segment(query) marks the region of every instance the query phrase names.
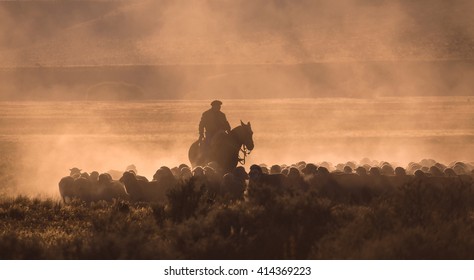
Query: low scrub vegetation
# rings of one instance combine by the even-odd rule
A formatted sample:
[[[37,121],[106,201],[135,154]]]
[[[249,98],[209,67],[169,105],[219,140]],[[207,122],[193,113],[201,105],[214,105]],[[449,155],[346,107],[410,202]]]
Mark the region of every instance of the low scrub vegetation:
[[[270,185],[263,185],[253,189],[251,194],[240,200],[232,200],[221,198],[191,180],[182,182],[168,193],[166,203],[146,203],[115,200],[111,202],[100,201],[87,203],[79,200],[74,200],[66,204],[58,200],[22,196],[2,198],[0,202],[0,259],[7,259],[473,259],[474,255],[473,195],[470,184],[458,183],[454,185],[433,186],[416,180],[405,184],[389,194],[369,194],[367,199],[347,199],[343,196],[331,196],[311,186],[304,190],[292,188],[277,191]]]

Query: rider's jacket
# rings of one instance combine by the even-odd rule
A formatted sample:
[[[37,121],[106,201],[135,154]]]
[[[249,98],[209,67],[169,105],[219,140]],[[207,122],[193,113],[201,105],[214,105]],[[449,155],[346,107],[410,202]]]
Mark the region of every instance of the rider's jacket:
[[[226,118],[225,114],[222,112],[211,108],[203,113],[199,125],[199,132],[201,136],[204,132],[204,128],[205,130],[207,139],[211,139],[217,132],[222,130],[226,131],[230,131],[230,125]]]

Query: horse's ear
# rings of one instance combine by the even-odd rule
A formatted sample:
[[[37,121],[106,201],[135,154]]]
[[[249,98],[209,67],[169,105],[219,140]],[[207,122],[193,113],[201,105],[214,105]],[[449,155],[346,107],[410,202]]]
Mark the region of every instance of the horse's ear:
[[[251,126],[250,123],[249,121],[247,125],[250,127]]]
[[[241,119],[240,121],[242,126],[246,126],[245,125],[242,121]]]

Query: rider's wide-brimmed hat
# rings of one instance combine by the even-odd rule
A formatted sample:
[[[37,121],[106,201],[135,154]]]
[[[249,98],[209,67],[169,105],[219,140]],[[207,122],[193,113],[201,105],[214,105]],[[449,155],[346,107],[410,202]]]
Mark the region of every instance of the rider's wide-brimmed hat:
[[[211,106],[223,105],[221,104],[223,103],[219,100],[215,100],[211,102]]]

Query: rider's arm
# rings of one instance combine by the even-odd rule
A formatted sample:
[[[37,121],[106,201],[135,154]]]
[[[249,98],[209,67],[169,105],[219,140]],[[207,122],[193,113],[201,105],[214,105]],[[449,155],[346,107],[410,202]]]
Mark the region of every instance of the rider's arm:
[[[199,126],[199,133],[200,137],[203,137],[204,135],[205,118],[205,115],[203,114],[200,121]]]
[[[225,114],[223,114],[223,122],[225,127],[225,131],[230,132],[231,130],[230,124],[229,123],[226,118]]]

